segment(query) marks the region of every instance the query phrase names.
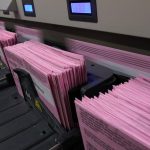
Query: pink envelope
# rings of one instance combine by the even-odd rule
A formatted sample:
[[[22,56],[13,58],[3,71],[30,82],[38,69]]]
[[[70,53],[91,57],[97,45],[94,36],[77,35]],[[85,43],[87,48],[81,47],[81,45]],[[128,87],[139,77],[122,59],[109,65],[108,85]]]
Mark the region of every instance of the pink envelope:
[[[148,93],[143,90],[148,85],[149,79],[145,80],[141,84],[141,81],[137,81],[138,77],[137,79],[132,79],[128,82],[114,87],[112,91],[108,91],[108,93],[102,94],[98,97],[91,98],[83,97],[82,101],[77,100],[75,101],[78,118],[81,132],[84,144],[86,150],[91,149],[109,149],[120,150],[129,149],[150,150],[150,132],[149,134],[150,128],[150,117],[148,112],[148,106],[146,105],[148,101]],[[142,99],[144,104],[142,106],[142,101],[139,99]]]
[[[48,88],[51,93],[52,93],[54,100],[55,104],[55,108],[50,107],[48,97],[46,97],[40,93],[39,94],[41,100],[45,103],[48,108],[66,129],[71,129],[74,125],[72,118],[71,108],[70,105],[68,92],[73,88],[79,85],[84,83],[86,79],[86,75],[84,72],[82,75],[83,69],[84,67],[85,69],[85,63],[83,57],[79,55],[76,56],[79,56],[75,59],[76,53],[74,57],[74,55],[67,52],[63,52],[60,50],[56,49],[56,50],[51,47],[45,45],[38,42],[32,41],[28,41],[23,43],[15,45],[16,46],[8,47],[6,48],[7,54],[11,59],[12,55],[18,57],[23,60],[24,64],[24,69],[28,72],[30,73],[34,80],[35,85],[42,83],[38,86],[42,89]],[[17,83],[19,81],[15,79]],[[20,67],[22,66],[17,65]]]
[[[5,30],[0,29],[0,57],[4,64],[6,64],[9,68],[7,61],[7,57],[6,59],[4,47],[13,45],[17,43],[16,36],[16,34],[11,32],[9,32]]]

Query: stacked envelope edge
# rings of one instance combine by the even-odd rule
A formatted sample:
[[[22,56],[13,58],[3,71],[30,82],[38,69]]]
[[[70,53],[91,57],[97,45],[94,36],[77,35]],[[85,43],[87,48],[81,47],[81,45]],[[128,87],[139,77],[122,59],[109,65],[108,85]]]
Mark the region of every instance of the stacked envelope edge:
[[[139,77],[132,79],[125,83],[114,87],[112,91],[108,91],[108,93],[102,94],[102,93],[97,97],[92,98],[84,97],[81,101],[76,99],[76,109],[78,117],[80,127],[84,143],[85,149],[86,150],[92,149],[97,150],[109,149],[112,150],[150,150],[150,78]]]
[[[17,43],[17,40],[16,33],[11,32],[1,29],[0,30],[0,58],[3,62],[4,63],[7,65],[7,62],[3,48],[7,46],[9,46],[13,45]]]

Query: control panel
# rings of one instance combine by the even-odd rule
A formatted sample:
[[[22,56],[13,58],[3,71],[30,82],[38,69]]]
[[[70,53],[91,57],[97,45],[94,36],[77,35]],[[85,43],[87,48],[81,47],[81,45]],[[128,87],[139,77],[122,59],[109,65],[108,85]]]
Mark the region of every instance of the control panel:
[[[71,20],[81,21],[92,22],[96,22],[98,21],[97,17],[97,13],[96,0],[67,0],[68,12],[70,21]]]
[[[34,4],[33,0],[22,0],[22,2],[24,13],[25,16],[34,17],[36,17]]]

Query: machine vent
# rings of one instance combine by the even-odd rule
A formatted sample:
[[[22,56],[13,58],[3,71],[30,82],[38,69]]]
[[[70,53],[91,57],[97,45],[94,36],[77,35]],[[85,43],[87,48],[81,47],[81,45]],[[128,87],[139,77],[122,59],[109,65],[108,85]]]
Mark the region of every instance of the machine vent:
[[[74,40],[72,39],[68,39],[67,42],[68,47],[70,51],[77,53],[82,54],[90,58],[91,57],[92,57],[105,60],[110,61],[114,63],[118,63],[122,65],[128,66],[128,67],[132,68],[149,73],[150,73],[150,56],[148,56],[131,52],[129,52],[117,49],[104,46],[100,45],[98,45],[81,41]]]

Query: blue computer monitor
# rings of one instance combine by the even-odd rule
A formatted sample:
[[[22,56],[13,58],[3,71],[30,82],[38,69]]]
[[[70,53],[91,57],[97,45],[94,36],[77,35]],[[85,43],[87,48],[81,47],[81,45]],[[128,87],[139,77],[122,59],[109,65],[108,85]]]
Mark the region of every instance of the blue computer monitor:
[[[25,4],[24,6],[25,12],[33,12],[33,6],[30,4]]]
[[[71,13],[74,14],[92,14],[92,12],[91,3],[89,2],[78,2],[80,3],[76,2],[72,2],[71,5]]]
[[[97,15],[97,11],[96,0],[67,0],[68,11],[69,19],[71,20],[80,21],[93,22],[97,22],[98,20]]]
[[[24,15],[28,17],[36,17],[35,9],[33,0],[22,0],[22,4],[24,12]]]

